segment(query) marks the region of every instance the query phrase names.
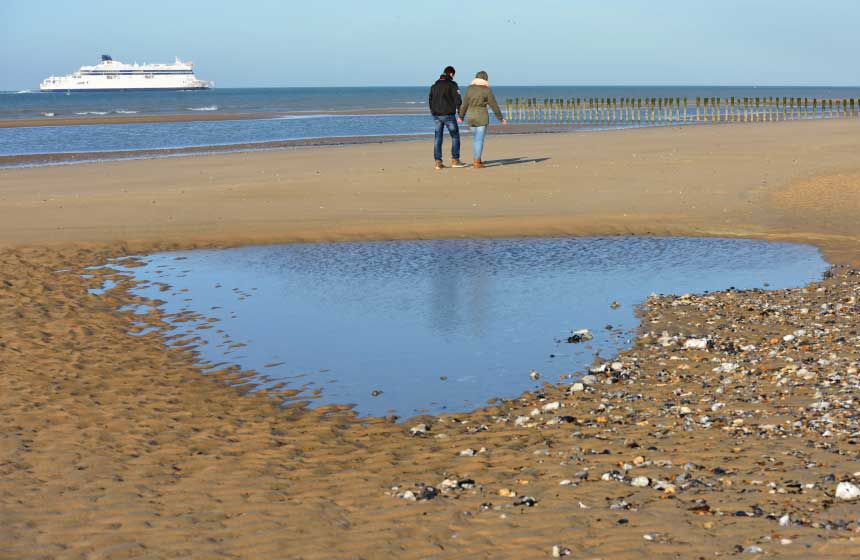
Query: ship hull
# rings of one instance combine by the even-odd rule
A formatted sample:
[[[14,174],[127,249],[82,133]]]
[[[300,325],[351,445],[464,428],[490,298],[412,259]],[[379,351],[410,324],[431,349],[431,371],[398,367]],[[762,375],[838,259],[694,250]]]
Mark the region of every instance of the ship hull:
[[[200,86],[196,87],[165,87],[143,88],[137,88],[133,87],[127,88],[50,88],[40,89],[40,92],[45,93],[87,92],[99,92],[103,93],[108,92],[120,92],[143,91],[185,91],[206,90],[211,89],[210,86]]]

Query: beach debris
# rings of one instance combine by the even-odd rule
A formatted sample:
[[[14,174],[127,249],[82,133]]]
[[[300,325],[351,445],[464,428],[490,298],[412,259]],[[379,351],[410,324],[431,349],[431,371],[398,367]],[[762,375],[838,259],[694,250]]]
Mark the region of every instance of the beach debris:
[[[581,329],[572,332],[570,336],[566,339],[568,343],[579,343],[591,340],[593,339],[593,333],[588,329]]]
[[[551,554],[553,558],[558,558],[566,556],[570,556],[572,553],[570,549],[566,547],[559,545],[554,545],[551,550]]]

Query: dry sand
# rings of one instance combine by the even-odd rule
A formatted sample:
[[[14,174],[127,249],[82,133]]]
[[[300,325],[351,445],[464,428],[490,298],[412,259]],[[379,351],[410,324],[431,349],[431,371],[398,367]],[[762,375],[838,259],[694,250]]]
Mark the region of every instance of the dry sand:
[[[723,235],[806,241],[818,244],[833,263],[860,263],[858,120],[620,131],[592,134],[489,137],[490,169],[433,171],[429,142],[347,146],[0,171],[0,474],[0,558],[542,558],[557,544],[577,558],[700,557],[755,555],[757,546],[772,557],[857,557],[859,505],[833,498],[837,481],[858,479],[857,379],[860,281],[850,268],[839,268],[833,277],[803,290],[650,300],[635,347],[618,358],[617,372],[596,374],[600,383],[571,394],[556,385],[476,413],[423,419],[429,432],[411,437],[408,424],[355,419],[346,411],[281,408],[276,394],[244,394],[232,384],[244,375],[230,370],[203,373],[190,346],[168,348],[163,334],[129,337],[135,318],[116,309],[131,300],[127,280],[103,297],[85,291],[103,279],[81,280],[82,269],[115,256],[162,248],[314,240],[585,234]],[[402,494],[430,497],[445,479],[460,481],[431,500],[410,501]],[[691,336],[710,338],[707,350],[685,350],[682,344]],[[631,486],[635,476],[649,477],[649,487]],[[147,320],[158,325],[162,319],[154,308]]]

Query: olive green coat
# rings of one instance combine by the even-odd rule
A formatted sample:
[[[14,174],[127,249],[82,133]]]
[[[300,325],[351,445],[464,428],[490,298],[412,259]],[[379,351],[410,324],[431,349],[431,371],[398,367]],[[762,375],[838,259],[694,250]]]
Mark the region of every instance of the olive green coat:
[[[471,85],[467,88],[459,113],[460,118],[468,118],[468,125],[476,127],[487,126],[489,123],[488,105],[490,107],[499,121],[503,120],[503,116],[493,93],[489,87],[478,85]]]

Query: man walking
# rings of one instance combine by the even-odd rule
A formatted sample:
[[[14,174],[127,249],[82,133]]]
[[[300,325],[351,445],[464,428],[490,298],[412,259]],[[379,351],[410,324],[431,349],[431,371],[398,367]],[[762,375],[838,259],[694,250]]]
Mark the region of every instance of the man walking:
[[[460,140],[459,129],[456,115],[462,102],[458,86],[454,79],[455,69],[451,66],[444,68],[444,72],[431,88],[429,95],[429,107],[435,123],[435,142],[434,147],[435,169],[440,170],[445,168],[442,159],[442,149],[444,128],[447,128],[452,140],[452,158],[451,167],[458,168],[466,167],[460,161]]]

